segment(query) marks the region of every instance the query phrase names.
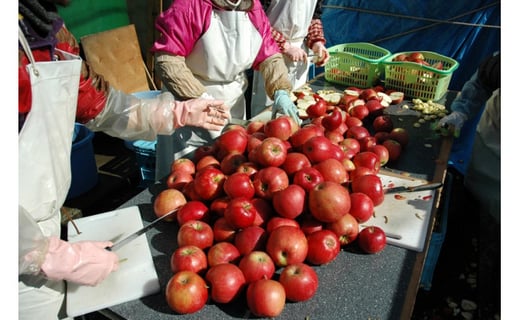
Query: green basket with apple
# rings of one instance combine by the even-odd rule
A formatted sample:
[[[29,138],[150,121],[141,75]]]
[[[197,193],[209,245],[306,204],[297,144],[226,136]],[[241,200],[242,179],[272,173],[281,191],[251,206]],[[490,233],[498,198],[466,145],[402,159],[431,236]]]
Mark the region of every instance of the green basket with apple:
[[[447,92],[452,75],[459,65],[457,61],[453,59],[434,52],[426,51],[411,51],[395,53],[386,58],[382,63],[384,66],[384,85],[386,89],[394,90],[403,92],[408,99],[416,98],[427,101],[428,100],[436,101],[442,98]]]
[[[328,50],[330,57],[325,66],[325,79],[330,82],[350,86],[354,86],[360,88],[368,88],[377,84],[381,78],[384,68],[381,63],[384,59],[391,55],[391,52],[381,47],[368,43],[360,42],[358,43],[349,43],[332,46]]]

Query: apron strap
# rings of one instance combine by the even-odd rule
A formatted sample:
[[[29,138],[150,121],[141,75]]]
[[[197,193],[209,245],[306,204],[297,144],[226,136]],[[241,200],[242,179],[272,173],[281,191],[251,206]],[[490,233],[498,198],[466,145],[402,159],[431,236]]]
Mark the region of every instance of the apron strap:
[[[26,55],[30,61],[31,63],[31,69],[33,72],[35,76],[39,76],[39,73],[35,66],[35,60],[29,45],[25,36],[19,25],[18,31],[19,29],[19,40]]]

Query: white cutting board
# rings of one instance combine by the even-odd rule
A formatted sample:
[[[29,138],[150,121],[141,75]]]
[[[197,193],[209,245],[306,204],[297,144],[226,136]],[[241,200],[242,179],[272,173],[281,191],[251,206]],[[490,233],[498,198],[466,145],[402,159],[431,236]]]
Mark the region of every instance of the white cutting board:
[[[133,300],[156,293],[160,290],[160,286],[157,273],[154,266],[149,246],[145,233],[117,251],[120,260],[119,269],[111,274],[101,283],[94,287],[80,285],[68,283],[66,300],[68,316],[75,317],[118,304]],[[68,241],[73,242],[84,240],[112,241],[114,243],[143,227],[141,216],[137,206],[126,208],[73,220],[82,234],[78,235],[70,221],[68,225]]]
[[[435,190],[427,190],[423,191],[406,192],[387,194],[382,204],[374,208],[375,213],[373,217],[366,222],[362,223],[360,227],[362,229],[367,226],[374,225],[381,227],[390,236],[387,236],[387,243],[408,249],[414,250],[419,252],[423,251],[427,232],[431,214],[434,207],[435,195]],[[428,183],[426,180],[404,176],[390,175],[379,173],[384,188],[403,186],[413,186]],[[400,239],[392,238],[397,235]]]

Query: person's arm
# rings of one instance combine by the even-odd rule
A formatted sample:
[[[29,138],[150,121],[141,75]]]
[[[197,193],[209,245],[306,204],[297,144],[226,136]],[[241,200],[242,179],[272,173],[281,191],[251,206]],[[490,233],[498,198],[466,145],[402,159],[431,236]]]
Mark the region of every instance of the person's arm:
[[[45,237],[35,221],[23,207],[19,206],[19,230],[18,234],[19,262],[19,275],[29,275],[54,280],[65,280],[84,285],[95,286],[104,280],[110,273],[118,270],[120,260],[116,254],[105,249],[113,244],[108,241],[87,241],[72,243],[62,240],[55,236]]]
[[[181,99],[197,98],[202,96],[206,91],[205,87],[195,77],[192,72],[187,66],[184,59],[191,53],[195,44],[207,30],[211,19],[212,7],[211,2],[201,1],[181,0],[177,0],[165,11],[156,19],[155,28],[160,35],[151,48],[151,52],[154,52],[156,56],[156,71],[164,86],[176,96]]]

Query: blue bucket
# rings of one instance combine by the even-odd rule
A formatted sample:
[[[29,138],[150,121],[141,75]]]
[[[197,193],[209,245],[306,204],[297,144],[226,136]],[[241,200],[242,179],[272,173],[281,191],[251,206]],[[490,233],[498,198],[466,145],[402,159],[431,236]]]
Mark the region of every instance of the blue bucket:
[[[74,137],[71,152],[71,185],[66,199],[74,198],[92,189],[98,183],[98,173],[93,146],[92,142],[94,135],[94,133],[82,124],[76,123],[74,130]]]

